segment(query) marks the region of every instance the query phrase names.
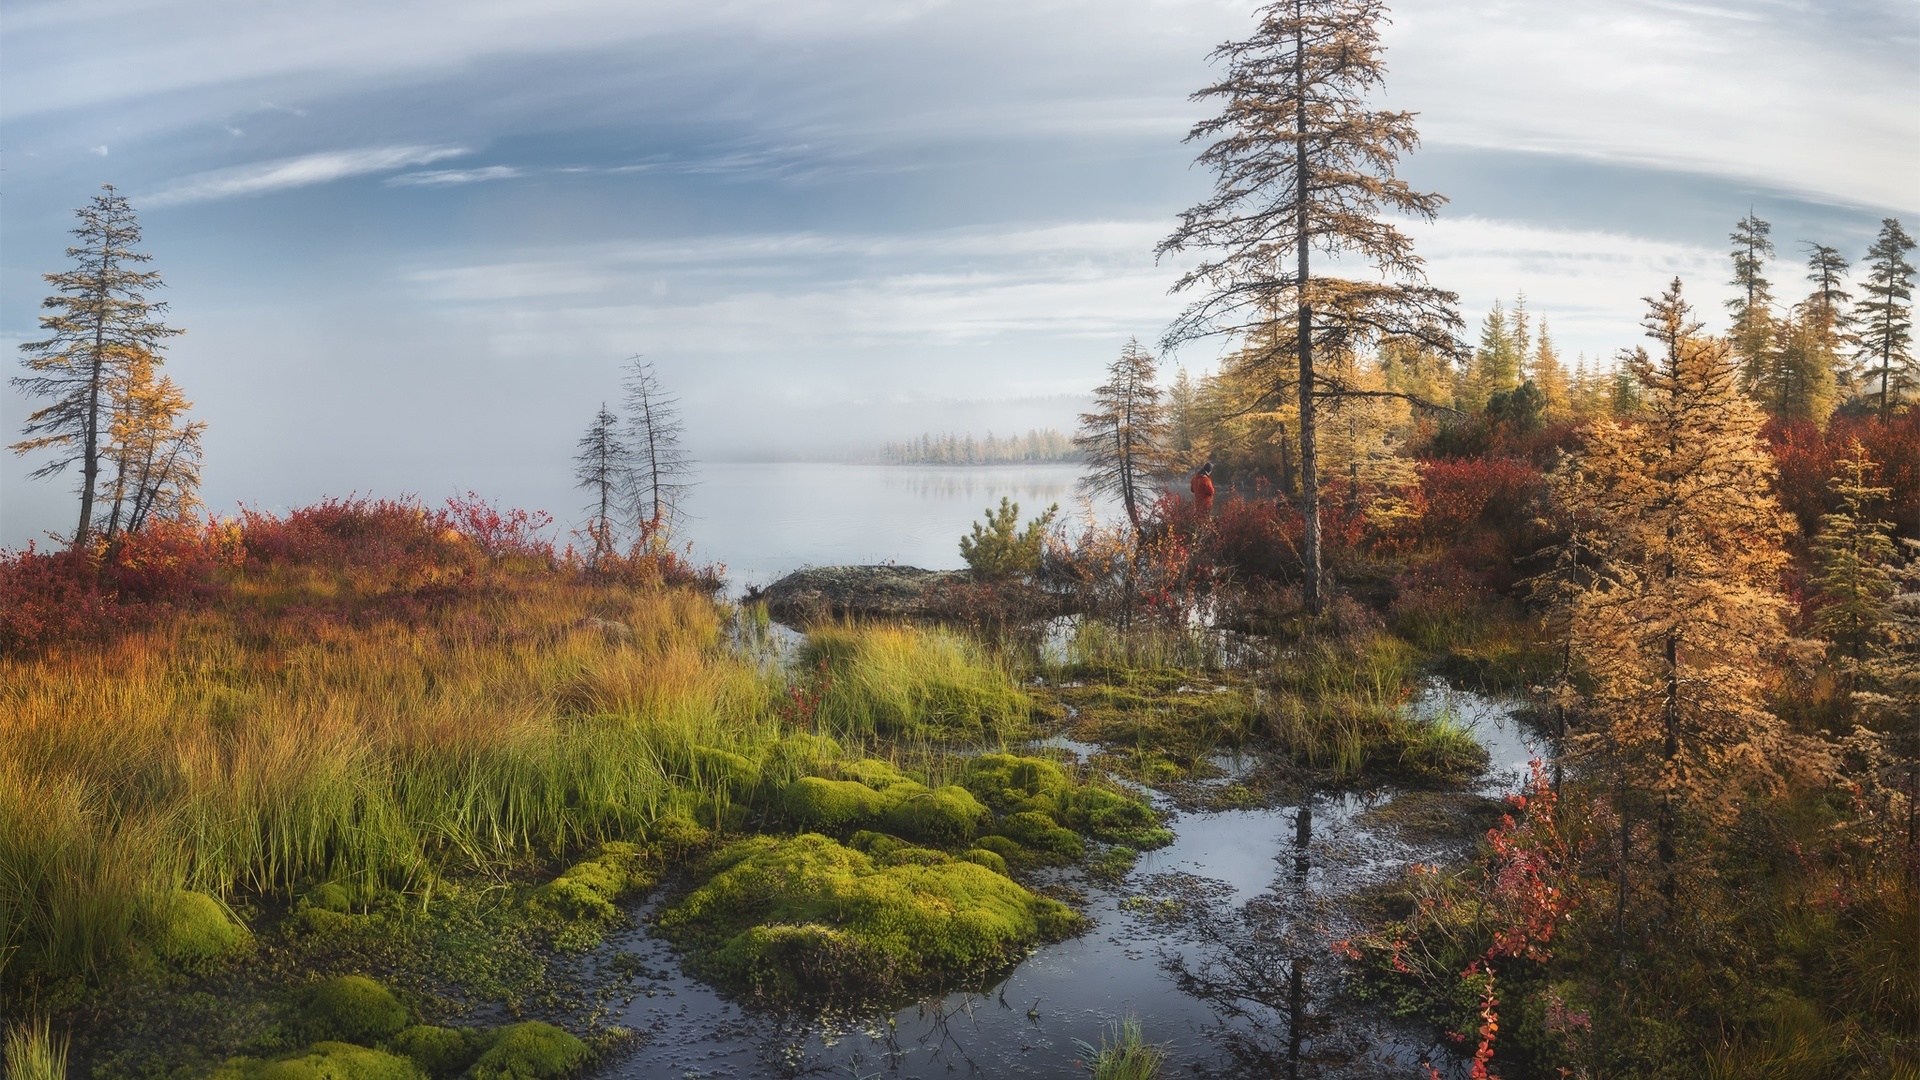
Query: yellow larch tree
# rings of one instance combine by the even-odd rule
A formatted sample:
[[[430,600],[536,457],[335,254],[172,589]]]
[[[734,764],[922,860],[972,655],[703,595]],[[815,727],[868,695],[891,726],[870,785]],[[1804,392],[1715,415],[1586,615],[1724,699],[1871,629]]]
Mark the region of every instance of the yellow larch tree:
[[[1742,791],[1776,784],[1784,770],[1788,734],[1766,704],[1766,674],[1791,645],[1780,575],[1788,559],[1781,545],[1791,522],[1769,493],[1774,466],[1760,443],[1761,411],[1740,390],[1739,369],[1726,341],[1701,334],[1676,280],[1664,295],[1649,300],[1648,335],[1661,342],[1657,357],[1640,348],[1625,358],[1643,394],[1643,407],[1631,424],[1601,417],[1590,426],[1583,452],[1555,473],[1553,488],[1585,570],[1579,583],[1564,594],[1567,647],[1589,686],[1580,711],[1587,719],[1572,741],[1575,752],[1609,763],[1624,787],[1653,799],[1665,893],[1674,896],[1679,816],[1698,812],[1717,820],[1730,813]]]

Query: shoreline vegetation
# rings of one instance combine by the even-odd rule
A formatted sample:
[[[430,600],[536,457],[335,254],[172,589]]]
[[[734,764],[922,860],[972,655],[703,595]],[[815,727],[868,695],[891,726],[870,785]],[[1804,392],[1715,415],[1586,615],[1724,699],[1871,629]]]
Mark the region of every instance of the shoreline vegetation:
[[[1293,807],[1294,877],[1226,912],[1202,910],[1221,894],[1128,895],[1112,910],[1221,949],[1211,962],[1161,957],[1163,974],[1226,1021],[1252,1018],[1286,1037],[1253,1055],[1276,1073],[1305,1075],[1340,1050],[1344,1017],[1391,1018],[1429,1078],[1920,1077],[1920,383],[1911,349],[1912,237],[1885,218],[1850,298],[1838,249],[1811,243],[1805,299],[1773,302],[1770,227],[1750,210],[1730,236],[1736,299],[1728,334],[1707,333],[1676,279],[1646,302],[1644,343],[1604,370],[1563,361],[1538,313],[1496,305],[1469,346],[1453,293],[1430,284],[1404,221],[1434,219],[1445,200],[1395,176],[1415,115],[1370,106],[1384,79],[1379,0],[1300,0],[1260,8],[1249,38],[1221,45],[1194,139],[1214,186],[1159,246],[1189,303],[1153,349],[1126,341],[1072,436],[926,437],[888,451],[903,461],[1079,460],[1082,490],[1125,509],[1113,523],[1002,501],[958,541],[966,572],[822,567],[738,601],[675,537],[690,468],[673,393],[639,356],[575,445],[581,544],[559,548],[552,517],[464,500],[333,499],[287,513],[208,518],[198,500],[203,425],[160,367],[170,328],[130,205],[109,186],[88,204],[15,385],[37,403],[14,450],[79,476],[77,525],[61,549],[0,551],[0,1004],[8,1080],[555,1080],[618,1064],[649,1035],[617,1025],[644,973],[608,936],[644,928],[733,1006],[804,1024],[835,1014],[871,1021],[923,993],[989,987],[1032,953],[1090,931],[1088,888],[1125,889],[1139,855],[1177,842],[1182,816]],[[1316,796],[1381,795],[1352,820],[1443,842],[1442,864],[1388,858],[1396,878],[1307,900],[1315,860],[1353,855],[1311,835]],[[1459,719],[1415,697],[1432,679],[1516,699],[1546,750],[1502,804],[1475,787],[1491,756]],[[1177,1055],[1151,1017],[1101,1017],[1113,1025],[1080,1063],[1096,1077],[1151,1079]],[[1216,372],[1161,382],[1164,355],[1209,338],[1227,343]]]

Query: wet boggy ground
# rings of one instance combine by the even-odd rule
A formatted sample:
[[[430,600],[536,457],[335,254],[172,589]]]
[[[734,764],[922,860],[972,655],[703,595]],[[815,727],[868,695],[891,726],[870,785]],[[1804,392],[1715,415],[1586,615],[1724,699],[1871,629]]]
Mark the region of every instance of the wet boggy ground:
[[[683,973],[671,948],[648,931],[647,911],[588,960],[612,983],[607,1019],[635,1032],[635,1041],[600,1070],[601,1078],[847,1077],[1062,1077],[1074,1075],[1120,1018],[1137,1016],[1149,1041],[1170,1044],[1166,1076],[1415,1076],[1421,1060],[1452,1061],[1427,1033],[1389,1022],[1346,994],[1332,944],[1350,932],[1347,900],[1399,876],[1408,864],[1458,858],[1487,826],[1493,798],[1518,789],[1536,751],[1509,703],[1451,690],[1436,681],[1426,685],[1410,707],[1424,711],[1450,710],[1490,752],[1490,767],[1472,792],[1380,791],[1304,794],[1291,805],[1176,813],[1168,802],[1175,842],[1143,855],[1124,879],[1103,882],[1083,869],[1038,879],[1037,887],[1074,899],[1094,925],[1082,936],[1040,948],[992,984],[854,1016],[795,1015],[742,1006]],[[1086,755],[1095,748],[1056,739],[1046,745]]]

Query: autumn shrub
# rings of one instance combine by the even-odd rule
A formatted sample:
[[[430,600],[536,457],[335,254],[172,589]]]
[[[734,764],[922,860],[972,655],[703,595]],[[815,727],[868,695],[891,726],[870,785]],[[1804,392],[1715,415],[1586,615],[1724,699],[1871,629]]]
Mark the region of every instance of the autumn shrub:
[[[56,642],[89,640],[109,632],[125,616],[114,593],[104,584],[91,552],[83,550],[41,551],[31,543],[25,549],[0,553],[0,655],[35,649]]]
[[[1835,416],[1824,430],[1809,421],[1769,420],[1763,434],[1777,469],[1774,491],[1783,508],[1794,515],[1805,537],[1818,533],[1822,516],[1837,510],[1840,501],[1829,483],[1850,445],[1857,442],[1876,466],[1876,483],[1892,489],[1884,505],[1876,508],[1883,519],[1892,522],[1903,536],[1920,536],[1920,408],[1906,410],[1886,424],[1871,416]]]

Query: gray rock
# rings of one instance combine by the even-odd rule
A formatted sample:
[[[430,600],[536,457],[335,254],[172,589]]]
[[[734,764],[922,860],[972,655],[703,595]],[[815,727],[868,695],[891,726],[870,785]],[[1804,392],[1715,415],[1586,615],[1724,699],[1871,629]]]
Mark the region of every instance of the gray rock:
[[[837,617],[916,617],[930,614],[940,607],[939,594],[944,590],[969,581],[964,571],[937,571],[893,565],[812,567],[791,573],[771,584],[762,595],[772,616],[784,622],[799,623]]]

